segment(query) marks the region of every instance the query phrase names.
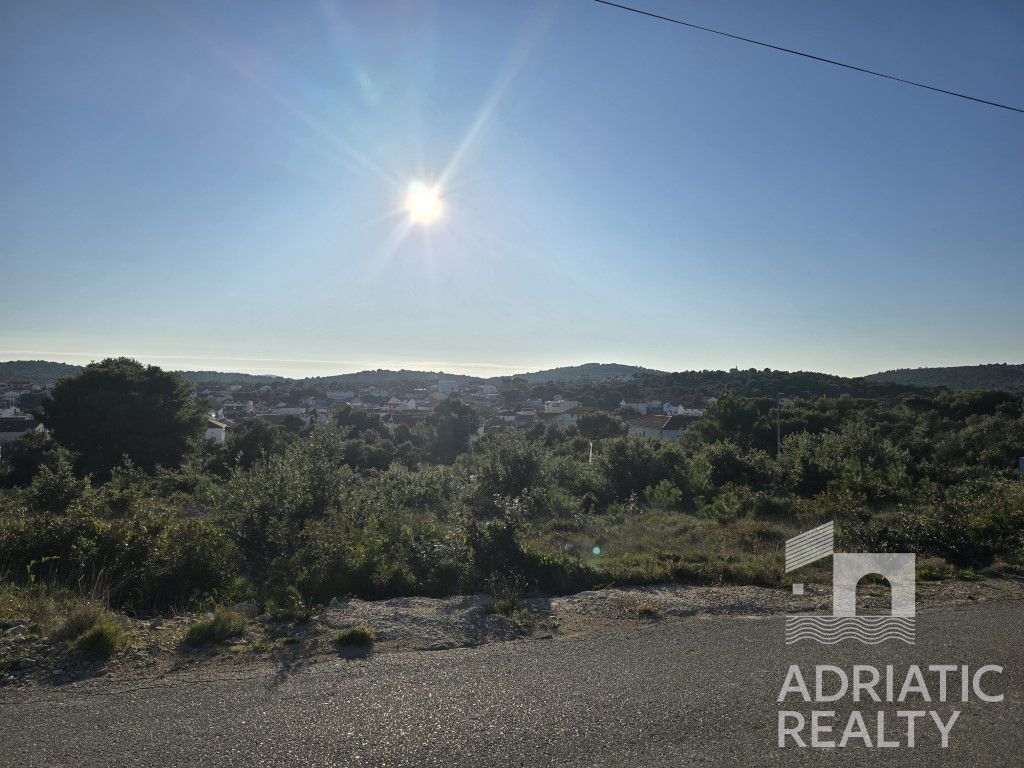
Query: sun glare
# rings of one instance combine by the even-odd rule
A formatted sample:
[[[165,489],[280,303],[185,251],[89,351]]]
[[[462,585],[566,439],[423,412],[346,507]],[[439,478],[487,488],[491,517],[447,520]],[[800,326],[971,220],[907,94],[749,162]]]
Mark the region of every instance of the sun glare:
[[[427,224],[434,221],[440,216],[442,208],[438,190],[427,186],[421,182],[417,181],[410,184],[406,204],[406,208],[411,219],[415,222]]]

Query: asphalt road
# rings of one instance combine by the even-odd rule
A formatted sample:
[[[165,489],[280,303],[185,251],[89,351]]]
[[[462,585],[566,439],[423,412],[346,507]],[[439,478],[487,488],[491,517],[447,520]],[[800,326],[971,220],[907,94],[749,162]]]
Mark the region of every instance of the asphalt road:
[[[1008,601],[926,611],[917,617],[917,644],[784,644],[784,618],[690,618],[597,637],[512,642],[456,650],[391,654],[333,661],[299,669],[262,669],[213,674],[186,672],[158,679],[91,682],[81,686],[0,691],[0,764],[14,766],[257,765],[364,766],[788,766],[793,765],[1024,766],[1024,602]],[[959,702],[959,678],[950,678],[951,701],[926,703],[913,693],[904,705],[868,701],[806,704],[794,693],[783,706],[776,701],[791,663],[805,671],[812,686],[814,664],[895,666],[898,690],[909,665],[956,664],[1003,666],[1003,674],[987,674],[982,688],[989,694],[1004,693],[1002,703]],[[936,710],[944,722],[955,708],[961,710],[944,750],[930,717],[916,720],[916,746],[866,750],[861,738],[842,748],[778,748],[778,711],[837,710],[832,738],[839,738],[851,709],[862,711],[871,739],[876,739],[876,711],[887,712],[886,738],[906,743],[905,720],[894,717],[895,710]],[[930,691],[937,697],[937,677],[929,674]]]

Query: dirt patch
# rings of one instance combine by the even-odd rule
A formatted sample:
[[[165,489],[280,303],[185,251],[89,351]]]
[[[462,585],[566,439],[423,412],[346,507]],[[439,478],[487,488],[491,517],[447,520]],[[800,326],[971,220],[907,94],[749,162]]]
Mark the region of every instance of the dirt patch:
[[[158,677],[185,667],[274,667],[282,674],[329,658],[356,657],[399,651],[429,651],[517,640],[554,639],[619,631],[648,622],[711,619],[721,616],[754,616],[801,613],[828,613],[831,609],[831,584],[807,583],[801,596],[779,588],[723,586],[719,587],[668,585],[590,591],[562,597],[531,596],[520,601],[509,616],[492,613],[492,598],[484,594],[443,598],[400,598],[382,601],[339,600],[306,624],[252,620],[240,636],[195,650],[182,647],[184,634],[197,617],[181,616],[154,622],[119,617],[128,638],[128,648],[101,662],[87,662],[67,644],[35,636],[23,623],[8,622],[0,630],[0,685],[75,685],[94,677]],[[919,608],[999,600],[1024,600],[1024,582],[1007,578],[978,581],[918,582],[916,591]],[[341,648],[332,641],[339,630],[359,626],[371,628],[378,639],[372,648]],[[858,603],[858,613],[886,613],[890,607],[885,588],[868,586]]]

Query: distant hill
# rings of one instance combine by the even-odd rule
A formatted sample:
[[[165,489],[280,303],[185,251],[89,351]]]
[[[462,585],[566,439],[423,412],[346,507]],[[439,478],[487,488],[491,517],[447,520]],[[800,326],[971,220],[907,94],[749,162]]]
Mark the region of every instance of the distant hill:
[[[636,366],[612,363],[588,363],[583,365],[561,367],[552,369],[521,374],[517,374],[518,378],[526,379],[530,384],[563,381],[573,381],[578,379],[582,376],[594,381],[599,381],[619,376],[646,374],[651,375],[663,375],[667,372]]]
[[[424,382],[435,383],[439,380],[457,381],[461,384],[474,382],[497,381],[508,376],[483,377],[434,371],[419,371],[403,369],[396,371],[384,369],[362,371],[354,373],[319,377],[310,377],[303,380],[313,386],[332,386],[336,385],[405,383]],[[595,382],[629,374],[662,374],[663,372],[639,366],[605,363],[589,363],[581,365],[563,367],[547,370],[514,375],[518,378],[523,378],[532,384],[559,381],[574,381],[585,375]]]
[[[319,377],[310,377],[301,380],[313,387],[329,387],[341,385],[383,385],[399,383],[423,383],[436,384],[438,380],[455,381],[460,383],[484,381],[479,377],[448,373],[440,371],[418,371],[403,369],[396,371],[384,369],[377,369],[353,373]]]
[[[744,397],[765,397],[773,399],[780,394],[787,398],[807,398],[847,396],[895,401],[908,394],[931,395],[939,389],[896,383],[866,381],[862,378],[847,378],[822,373],[798,371],[794,372],[749,369],[726,371],[705,370],[646,374],[628,382],[592,379],[534,384],[531,392],[533,396],[548,398],[559,394],[590,406],[612,409],[623,399],[632,402],[639,398],[651,398],[674,404],[696,404],[711,396],[720,397],[726,393]]]
[[[83,370],[82,366],[38,360],[20,361],[0,362],[0,383],[20,382],[43,385],[55,382],[59,377],[77,374]]]
[[[905,369],[899,369],[872,374],[864,377],[868,381],[910,385],[924,387],[943,387],[951,390],[962,389],[1000,389],[1016,392],[1024,393],[1024,364],[988,364],[986,365]]]
[[[1000,364],[891,370],[853,379],[812,372],[787,372],[766,370],[665,372],[640,366],[611,363],[588,363],[515,375],[534,385],[556,384],[564,389],[569,385],[581,390],[614,387],[635,387],[640,383],[612,384],[610,380],[625,376],[644,377],[644,392],[671,401],[728,391],[747,396],[774,396],[778,391],[792,396],[809,396],[849,394],[856,397],[894,397],[914,391],[924,394],[942,389],[1002,389],[1024,394],[1024,364]],[[316,389],[346,388],[358,385],[399,386],[428,386],[440,380],[456,381],[461,385],[499,380],[506,377],[481,377],[435,371],[393,370],[380,369],[293,380],[273,374],[256,374],[210,371],[177,371],[187,380],[195,384],[225,386],[233,384],[252,385],[265,383],[297,381]],[[39,360],[0,362],[0,383],[50,384],[60,378],[82,372],[83,366]]]
[[[281,381],[283,377],[273,374],[252,374],[232,372],[200,371],[177,371],[183,378],[192,383],[241,384],[252,384]]]
[[[43,385],[53,383],[60,377],[78,374],[84,370],[84,366],[47,361],[37,360],[33,361],[18,361],[0,362],[0,383],[20,382]],[[193,383],[208,382],[221,384],[242,383],[256,383],[280,380],[280,376],[269,374],[256,375],[241,373],[206,371],[177,371],[182,377]]]

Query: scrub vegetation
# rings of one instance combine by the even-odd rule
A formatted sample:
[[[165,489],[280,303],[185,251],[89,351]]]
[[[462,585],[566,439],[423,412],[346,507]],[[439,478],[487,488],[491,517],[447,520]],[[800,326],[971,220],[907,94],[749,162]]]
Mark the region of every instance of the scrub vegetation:
[[[784,540],[825,520],[836,519],[844,551],[916,551],[929,579],[1024,573],[1024,480],[1015,463],[1024,450],[1022,399],[1008,392],[983,390],[911,394],[883,390],[876,398],[809,393],[792,398],[781,410],[782,452],[776,455],[776,398],[723,391],[677,442],[628,435],[619,413],[598,412],[569,427],[546,425],[489,434],[466,450],[478,413],[454,397],[443,400],[419,426],[388,428],[375,416],[343,407],[329,423],[303,429],[246,421],[222,447],[202,439],[194,405],[174,376],[124,360],[94,364],[105,367],[96,381],[56,387],[46,407],[54,416],[52,436],[34,432],[5,447],[0,479],[0,574],[4,579],[0,612],[23,614],[33,594],[39,623],[55,623],[43,604],[87,584],[104,583],[104,607],[75,609],[60,632],[98,653],[118,643],[101,614],[108,607],[138,615],[251,601],[269,613],[303,620],[333,597],[433,596],[489,591],[502,611],[513,611],[518,597],[532,591],[565,593],[604,586],[658,582],[777,585],[783,582]],[[213,641],[239,633],[236,618],[218,612],[213,621],[195,625],[189,643]],[[158,420],[160,431],[115,407],[127,398]],[[630,384],[638,397],[673,384],[668,376]],[[505,396],[544,396],[548,384],[530,389],[519,379]],[[99,426],[86,429],[75,411],[84,397]],[[630,394],[613,388],[599,396],[609,401]],[[125,449],[115,459],[110,440]]]

